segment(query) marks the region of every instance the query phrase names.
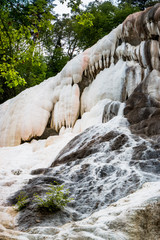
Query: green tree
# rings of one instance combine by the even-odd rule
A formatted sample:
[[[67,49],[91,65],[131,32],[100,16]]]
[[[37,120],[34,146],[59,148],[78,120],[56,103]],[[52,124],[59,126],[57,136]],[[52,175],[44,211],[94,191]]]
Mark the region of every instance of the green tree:
[[[24,0],[19,1],[15,0],[5,0],[0,3],[0,94],[0,103],[15,95],[20,90],[24,88],[19,86],[33,86],[28,83],[34,79],[35,83],[35,66],[40,68],[42,64],[44,69],[45,62],[42,59],[41,55],[42,55],[43,40],[45,37],[46,28],[50,32],[52,29],[52,21],[54,18],[52,11],[54,6],[53,1],[47,0],[34,0],[30,1]],[[40,71],[40,75],[37,75],[38,83],[40,78],[42,81],[44,76]],[[30,69],[30,74],[27,75],[25,71],[28,66]]]
[[[89,24],[85,24],[85,20],[84,19],[84,24],[79,21],[79,16],[76,16],[76,22],[74,18],[74,29],[77,41],[77,46],[81,49],[83,50],[95,44],[98,40],[106,35],[111,32],[113,28],[117,27],[119,24],[123,22],[128,15],[139,10],[140,9],[129,4],[122,4],[118,7],[113,5],[110,1],[106,1],[102,3],[98,1],[93,1],[95,2],[90,2],[90,3],[86,8],[85,10],[81,11],[80,16],[84,16],[88,14],[90,14],[90,19]]]
[[[118,0],[118,3],[121,4],[126,4],[126,3],[131,5],[135,7],[139,7],[140,10],[144,10],[146,8],[150,6],[152,6],[157,3],[159,3],[159,1],[153,0]]]
[[[47,68],[46,73],[46,78],[48,78],[54,76],[61,71],[64,66],[65,66],[69,59],[69,56],[68,56],[64,53],[62,48],[61,47],[57,47],[53,50],[52,54],[46,57]]]
[[[108,1],[101,4],[99,1],[90,2],[89,5],[82,9],[78,12],[73,14],[68,25],[72,26],[72,31],[70,34],[72,41],[70,41],[75,48],[76,49],[71,49],[78,52],[87,48],[91,46],[97,42],[98,40],[111,31],[114,26],[112,23],[113,23],[112,18],[112,14],[114,13],[114,9],[116,8],[112,3]],[[72,56],[74,55],[73,53]]]
[[[68,15],[67,19],[63,17],[62,19],[57,16],[56,15],[56,19],[54,21],[54,27],[52,30],[52,32],[47,35],[43,42],[45,50],[45,59],[47,67],[46,74],[46,78],[53,76],[55,76],[58,72],[62,71],[61,70],[70,58],[69,52],[69,48],[67,48],[66,43],[69,41],[67,40],[66,39],[69,34],[70,34],[71,30],[71,28],[67,26],[68,18],[71,23],[69,16]]]
[[[56,32],[54,33],[58,36],[57,43],[56,41],[58,47],[62,47],[64,50],[64,51],[69,58],[70,59],[71,59],[75,56],[77,49],[77,34],[75,30],[75,26],[76,18],[75,12],[71,17],[68,14],[64,14],[62,19],[58,20],[55,25],[56,26],[55,31]],[[57,35],[57,34],[57,32],[60,33]],[[56,39],[56,35],[54,38],[55,39]]]
[[[139,11],[139,7],[130,5],[131,4],[126,3],[122,5],[119,5],[115,10],[115,12],[113,20],[114,25],[118,25],[122,23],[126,18],[129,15],[135,12],[138,12]]]

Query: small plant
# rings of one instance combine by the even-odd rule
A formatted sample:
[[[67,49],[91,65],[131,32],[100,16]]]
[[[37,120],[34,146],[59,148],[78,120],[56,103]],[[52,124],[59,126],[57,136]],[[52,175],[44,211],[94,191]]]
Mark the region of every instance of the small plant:
[[[59,210],[65,206],[66,206],[66,204],[72,200],[74,199],[68,197],[69,193],[69,190],[64,190],[64,185],[50,185],[49,187],[49,191],[45,193],[47,194],[42,198],[37,194],[33,195],[35,196],[35,202],[37,203],[37,207],[41,210],[45,210],[50,212],[54,212]],[[57,184],[56,181],[55,183]]]
[[[15,206],[18,211],[20,211],[25,208],[28,203],[28,196],[25,195],[25,192],[20,192],[20,193],[16,199],[17,199],[17,201],[16,206]]]

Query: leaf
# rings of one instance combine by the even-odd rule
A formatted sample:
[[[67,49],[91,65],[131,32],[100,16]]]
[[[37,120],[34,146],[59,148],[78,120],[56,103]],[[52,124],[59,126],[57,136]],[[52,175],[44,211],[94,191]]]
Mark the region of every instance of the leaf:
[[[85,25],[85,27],[89,27],[88,26],[90,27],[93,26],[93,20],[96,18],[92,15],[94,14],[88,13],[84,13],[81,15],[77,15],[76,18],[77,19],[79,24],[81,25]]]

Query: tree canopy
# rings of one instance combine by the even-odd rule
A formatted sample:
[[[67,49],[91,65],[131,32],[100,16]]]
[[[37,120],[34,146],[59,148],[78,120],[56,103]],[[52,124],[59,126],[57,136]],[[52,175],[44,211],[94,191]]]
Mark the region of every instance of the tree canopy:
[[[118,3],[121,4],[126,4],[126,3],[131,5],[135,7],[137,7],[141,10],[145,10],[144,9],[157,3],[159,3],[159,1],[155,0],[118,0]]]
[[[54,20],[54,16],[52,12],[54,6],[51,0],[31,0],[33,1],[23,0],[19,1],[15,0],[5,0],[0,3],[0,88],[1,96],[5,101],[8,96],[16,95],[16,90],[19,86],[23,86],[30,82],[29,86],[35,85],[39,82],[44,79],[44,71],[45,66],[42,62],[42,53],[43,41],[48,31],[52,30],[53,26],[51,21]],[[38,67],[42,64],[41,68]]]

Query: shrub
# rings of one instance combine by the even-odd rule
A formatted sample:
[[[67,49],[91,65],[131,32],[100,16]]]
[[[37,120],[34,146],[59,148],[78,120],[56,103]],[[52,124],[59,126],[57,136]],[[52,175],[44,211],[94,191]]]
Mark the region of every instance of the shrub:
[[[20,192],[20,193],[16,199],[17,199],[17,202],[15,206],[16,208],[16,210],[20,211],[26,207],[28,203],[28,196],[25,195],[25,192]]]
[[[54,212],[59,210],[65,206],[66,206],[66,204],[72,200],[74,199],[68,197],[69,193],[69,190],[64,190],[64,185],[50,185],[49,188],[49,190],[43,198],[41,197],[37,194],[33,195],[35,196],[35,201],[39,210],[43,210],[51,212]]]

